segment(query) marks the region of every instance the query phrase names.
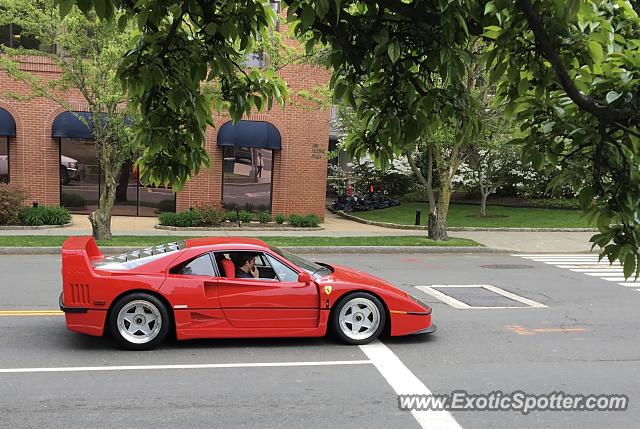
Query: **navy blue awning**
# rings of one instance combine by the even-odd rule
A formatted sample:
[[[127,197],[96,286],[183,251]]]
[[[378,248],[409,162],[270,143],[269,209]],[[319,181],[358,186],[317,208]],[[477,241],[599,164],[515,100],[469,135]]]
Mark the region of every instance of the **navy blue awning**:
[[[278,130],[273,124],[262,121],[248,121],[242,120],[235,124],[228,122],[221,126],[218,132],[217,142],[219,146],[227,146],[244,147],[281,150],[281,136]]]
[[[13,117],[9,112],[4,109],[0,108],[0,135],[3,136],[12,136],[10,137],[16,136],[16,126],[15,121]]]
[[[63,112],[56,117],[52,126],[52,137],[71,138],[90,139],[94,138],[92,131],[78,116],[82,117],[89,123],[91,123],[92,114],[89,112]]]

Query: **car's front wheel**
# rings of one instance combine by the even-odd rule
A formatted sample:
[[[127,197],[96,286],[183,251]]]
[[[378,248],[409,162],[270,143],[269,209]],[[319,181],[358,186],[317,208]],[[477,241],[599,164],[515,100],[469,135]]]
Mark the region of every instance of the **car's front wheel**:
[[[384,308],[382,304],[378,298],[368,293],[362,292],[356,292],[341,300],[333,310],[331,315],[330,322],[332,329],[339,339],[348,344],[353,344],[357,345],[369,343],[378,337],[382,331],[386,322],[386,316]]]
[[[144,293],[134,293],[120,298],[114,305],[110,314],[110,330],[115,340],[124,348],[131,350],[148,350],[161,343],[166,337],[169,330],[170,320],[166,307],[159,299],[152,295]]]

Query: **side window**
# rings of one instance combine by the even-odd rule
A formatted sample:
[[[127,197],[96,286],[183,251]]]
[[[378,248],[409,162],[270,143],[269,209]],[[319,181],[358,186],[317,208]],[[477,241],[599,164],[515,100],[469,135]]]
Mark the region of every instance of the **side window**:
[[[206,253],[191,260],[181,264],[171,269],[171,274],[178,274],[200,276],[216,276],[212,262],[211,257],[209,253]]]
[[[265,255],[272,267],[280,281],[285,282],[298,282],[298,274],[294,271],[270,255]]]

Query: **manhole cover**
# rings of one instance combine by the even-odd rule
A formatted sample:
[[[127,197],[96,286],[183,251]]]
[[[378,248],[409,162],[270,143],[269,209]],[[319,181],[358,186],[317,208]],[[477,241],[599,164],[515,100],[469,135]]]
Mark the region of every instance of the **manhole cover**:
[[[481,265],[481,268],[494,269],[527,269],[534,268],[534,266],[521,264],[492,264],[488,265]]]
[[[470,309],[477,308],[481,309],[520,308],[543,308],[548,306],[492,285],[449,285],[437,284],[429,286],[414,286],[419,290],[434,297],[447,304],[455,308],[464,309]]]
[[[433,289],[472,307],[522,307],[523,303],[507,297],[490,290],[483,287],[457,287],[453,288],[447,287],[433,287]]]

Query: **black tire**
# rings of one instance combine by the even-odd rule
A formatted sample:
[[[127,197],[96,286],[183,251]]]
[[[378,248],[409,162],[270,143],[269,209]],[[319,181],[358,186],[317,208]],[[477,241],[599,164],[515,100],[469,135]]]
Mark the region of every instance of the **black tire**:
[[[60,181],[62,185],[67,185],[70,183],[70,179],[67,167],[61,164],[60,169]]]
[[[364,292],[355,292],[343,297],[332,310],[330,317],[329,324],[332,332],[339,340],[347,344],[356,345],[366,344],[376,339],[385,328],[386,320],[386,313],[385,308],[379,299],[374,295]],[[367,320],[372,323],[370,328],[366,328],[358,334],[352,330],[358,326],[346,321],[341,321],[341,315],[344,309],[348,313],[347,316],[356,314],[356,317],[364,317],[361,321],[366,322]],[[351,310],[344,308],[347,307],[354,308],[354,304],[364,311],[359,315]],[[372,312],[367,316],[365,308]],[[377,319],[377,324],[374,328],[375,322]],[[354,337],[361,334],[361,337]]]
[[[166,307],[161,300],[152,295],[145,293],[133,293],[124,296],[117,300],[110,310],[109,321],[109,327],[111,335],[122,348],[130,350],[148,350],[153,348],[164,341],[172,324],[170,316]]]

